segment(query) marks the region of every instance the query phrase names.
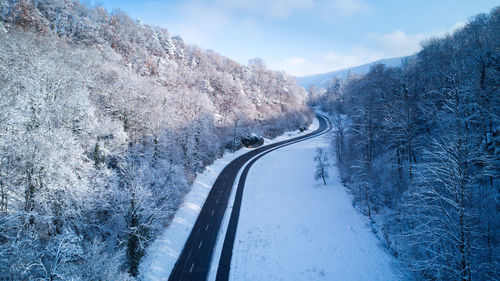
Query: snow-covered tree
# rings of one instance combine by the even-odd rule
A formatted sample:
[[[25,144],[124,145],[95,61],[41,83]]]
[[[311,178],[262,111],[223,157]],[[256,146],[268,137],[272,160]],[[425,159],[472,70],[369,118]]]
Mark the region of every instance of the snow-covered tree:
[[[137,267],[146,248],[161,228],[169,223],[197,173],[221,155],[227,143],[235,139],[233,126],[237,124],[237,134],[252,130],[260,130],[268,137],[290,129],[295,129],[311,120],[311,111],[305,106],[305,91],[285,74],[268,70],[262,62],[244,66],[216,53],[185,44],[180,37],[171,37],[166,29],[146,25],[117,10],[110,13],[98,6],[92,6],[86,2],[57,0],[37,1],[30,0],[14,1],[0,1],[0,261],[0,276],[16,280],[42,279],[63,280],[126,279],[137,274]]]
[[[499,207],[498,172],[498,115],[499,101],[498,56],[498,28],[500,20],[499,7],[489,13],[476,16],[463,28],[442,38],[433,38],[422,43],[423,48],[415,57],[403,59],[401,68],[375,66],[364,76],[350,79],[341,89],[337,105],[345,115],[344,148],[339,150],[338,133],[335,142],[340,173],[343,180],[353,193],[356,206],[369,216],[380,231],[388,248],[414,272],[417,279],[487,280],[498,280],[498,240],[492,237],[500,233],[499,215],[495,208]],[[338,114],[334,115],[333,122],[338,132]]]
[[[329,177],[328,167],[329,168],[330,167],[327,154],[323,148],[317,148],[316,151],[316,155],[314,156],[314,160],[316,163],[316,168],[315,172],[314,177],[317,180],[322,179],[325,186],[326,184],[326,179],[330,178]]]

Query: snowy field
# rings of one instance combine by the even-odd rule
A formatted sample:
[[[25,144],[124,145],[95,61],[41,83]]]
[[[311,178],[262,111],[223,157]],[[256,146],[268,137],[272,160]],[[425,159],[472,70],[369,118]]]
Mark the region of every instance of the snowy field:
[[[406,278],[399,272],[396,260],[384,250],[368,225],[368,219],[353,209],[349,195],[341,184],[335,167],[330,168],[330,177],[325,187],[321,181],[314,181],[315,164],[313,160],[316,147],[328,148],[329,136],[323,136],[281,148],[263,157],[252,166],[246,182],[230,272],[230,280],[358,280],[362,281],[371,280],[405,280]],[[330,163],[334,159],[330,155]]]
[[[253,149],[242,148],[234,153],[225,153],[223,157],[219,159],[206,168],[204,172],[198,175],[190,191],[186,196],[182,205],[176,213],[174,218],[171,223],[159,237],[152,244],[148,249],[146,254],[140,266],[140,276],[142,280],[167,280],[177,260],[188,237],[215,180],[224,167],[237,157]],[[290,132],[271,140],[265,138],[265,145],[288,139],[310,133],[318,128],[318,122],[315,118],[308,131],[300,133],[300,131]],[[228,211],[227,209],[222,227],[227,228]],[[221,254],[219,249],[215,254]],[[231,201],[228,206],[232,206]],[[237,183],[238,177],[235,182]]]

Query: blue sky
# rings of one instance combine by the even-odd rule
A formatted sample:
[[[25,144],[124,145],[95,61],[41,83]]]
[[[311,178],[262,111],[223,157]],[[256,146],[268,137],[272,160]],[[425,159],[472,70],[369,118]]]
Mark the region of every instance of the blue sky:
[[[500,3],[488,0],[357,0],[184,0],[145,0],[141,1],[119,0],[97,0],[109,11],[119,7],[132,17],[148,24],[166,27],[172,35],[180,35],[186,42],[206,49],[210,49],[244,64],[250,59],[258,57],[262,58],[268,67],[277,70],[284,70],[293,75],[306,75],[331,71],[361,64],[384,58],[409,55],[419,50],[421,41],[426,38],[442,35],[463,25],[473,15],[489,11]]]

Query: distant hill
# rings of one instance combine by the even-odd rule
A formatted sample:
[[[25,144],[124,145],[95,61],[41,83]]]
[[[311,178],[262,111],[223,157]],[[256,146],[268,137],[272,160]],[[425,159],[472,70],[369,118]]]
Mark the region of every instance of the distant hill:
[[[390,67],[397,67],[401,65],[401,57],[397,57],[395,58],[383,59],[369,63],[358,66],[347,68],[326,73],[312,75],[299,77],[295,77],[299,84],[307,90],[310,85],[314,85],[319,88],[323,88],[326,87],[326,83],[334,77],[342,78],[347,77],[350,70],[353,74],[357,74],[359,75],[367,73],[370,69],[371,66],[378,64],[384,64]]]

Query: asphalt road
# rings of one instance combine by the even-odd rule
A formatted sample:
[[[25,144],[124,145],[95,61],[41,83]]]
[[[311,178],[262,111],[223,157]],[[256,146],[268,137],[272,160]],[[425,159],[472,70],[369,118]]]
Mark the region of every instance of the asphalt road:
[[[240,169],[250,160],[254,158],[246,167],[241,176],[239,182],[236,196],[228,228],[224,242],[222,253],[217,274],[217,280],[228,280],[233,246],[239,214],[246,175],[252,164],[264,155],[283,146],[291,144],[320,135],[330,129],[329,121],[323,115],[317,115],[319,122],[319,128],[315,131],[309,134],[288,140],[275,143],[258,148],[240,156],[228,164],[221,172],[217,178],[206,200],[184,247],[169,277],[169,281],[182,280],[202,281],[207,279],[208,274],[216,240],[227,205],[233,184]]]

